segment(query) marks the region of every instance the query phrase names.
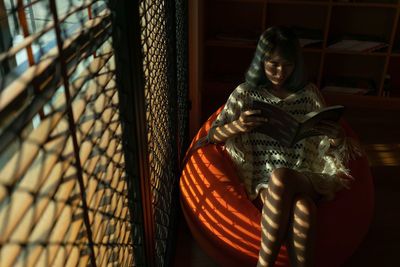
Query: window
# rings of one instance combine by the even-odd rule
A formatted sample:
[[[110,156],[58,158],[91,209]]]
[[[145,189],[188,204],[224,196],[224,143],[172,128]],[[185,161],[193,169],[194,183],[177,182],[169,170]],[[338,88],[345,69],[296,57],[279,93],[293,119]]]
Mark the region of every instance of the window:
[[[122,150],[121,129],[118,106],[118,93],[115,78],[114,54],[111,44],[111,15],[105,1],[51,0],[0,0],[0,112],[0,266],[70,266],[115,264],[119,266],[132,266],[134,261],[132,247],[130,216],[128,204],[124,154]]]

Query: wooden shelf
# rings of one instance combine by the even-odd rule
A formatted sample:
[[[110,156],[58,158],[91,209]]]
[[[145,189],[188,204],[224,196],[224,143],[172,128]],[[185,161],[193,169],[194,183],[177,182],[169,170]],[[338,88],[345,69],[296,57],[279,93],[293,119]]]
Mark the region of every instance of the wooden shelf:
[[[219,90],[219,96],[225,96],[236,87],[234,83],[240,78],[225,79],[230,73],[242,77],[249,66],[257,44],[259,34],[272,25],[284,25],[296,27],[297,32],[307,32],[315,37],[310,38],[305,35],[298,37],[304,39],[320,39],[321,43],[303,47],[302,49],[310,80],[315,82],[319,88],[323,88],[326,82],[337,76],[371,78],[376,86],[374,96],[366,95],[330,94],[328,98],[333,101],[354,106],[367,107],[371,105],[378,105],[387,108],[392,108],[396,105],[400,105],[400,97],[387,97],[386,91],[394,90],[392,96],[399,95],[400,82],[397,73],[400,66],[400,0],[375,1],[371,0],[344,2],[331,0],[194,0],[201,5],[198,22],[199,41],[196,45],[200,48],[198,57],[202,58],[197,74],[197,80],[201,82],[201,94],[211,96],[214,90]],[[389,45],[382,50],[370,52],[343,50],[336,50],[328,48],[334,40],[351,39],[354,35],[355,39],[385,42]],[[391,87],[387,88],[387,76],[391,76]],[[208,101],[199,101],[199,105],[204,109]]]
[[[372,96],[350,95],[337,94],[327,93],[323,93],[323,95],[328,104],[333,105],[340,104],[349,107],[366,108],[370,108],[372,107],[383,110],[395,110],[400,111],[400,98],[394,97],[387,97],[379,96],[381,97]]]
[[[332,6],[340,6],[359,7],[366,7],[385,8],[391,8],[395,9],[397,8],[397,4],[376,3],[370,3],[352,2],[332,2]]]
[[[266,0],[268,3],[273,4],[277,4],[294,5],[307,5],[324,6],[328,6],[329,4],[329,0],[325,1],[305,1],[287,0]]]
[[[243,0],[213,0],[216,2],[223,2],[228,3],[228,2],[232,3],[236,2],[243,3]],[[252,3],[264,3],[269,0],[248,0],[245,2]],[[198,0],[200,1],[202,0]]]
[[[390,54],[387,52],[367,52],[359,51],[343,50],[327,49],[323,51],[327,54],[340,54],[357,55],[375,56],[387,56]]]
[[[393,8],[397,8],[397,3],[382,3],[378,1],[376,2],[347,2],[333,1],[331,2],[328,0],[323,1],[319,0],[312,1],[308,0],[213,0],[216,2],[220,2],[231,3],[236,2],[241,3],[245,2],[250,3],[262,3],[273,4],[296,5],[305,5],[328,6],[343,6],[366,7],[376,7]]]

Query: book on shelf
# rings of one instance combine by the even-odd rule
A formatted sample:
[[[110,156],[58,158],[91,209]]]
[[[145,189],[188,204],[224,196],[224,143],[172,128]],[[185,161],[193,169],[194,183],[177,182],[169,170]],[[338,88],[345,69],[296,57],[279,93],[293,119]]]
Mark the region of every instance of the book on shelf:
[[[323,40],[317,39],[311,39],[303,38],[299,38],[300,47],[307,47],[312,45],[321,44]]]
[[[336,86],[330,85],[332,86],[326,86],[321,89],[322,92],[331,93],[345,94],[358,95],[365,95],[371,92],[373,90],[366,88],[347,87],[343,86]]]
[[[388,43],[376,41],[364,40],[347,39],[343,39],[332,44],[327,47],[328,49],[337,50],[357,51],[360,52],[371,52],[378,51],[389,46]]]
[[[365,95],[373,93],[377,90],[375,82],[372,79],[360,77],[352,77],[335,76],[326,78],[325,85],[321,90],[322,92],[329,93],[347,94],[356,95]]]
[[[256,128],[255,131],[266,134],[279,142],[285,146],[291,147],[301,140],[307,137],[322,135],[319,131],[314,130],[314,126],[323,120],[338,121],[342,115],[345,107],[340,105],[331,106],[307,113],[302,120],[297,120],[295,117],[284,110],[278,107],[264,102],[254,101],[252,108],[254,110],[261,110],[261,115],[256,115],[267,118],[268,122]]]

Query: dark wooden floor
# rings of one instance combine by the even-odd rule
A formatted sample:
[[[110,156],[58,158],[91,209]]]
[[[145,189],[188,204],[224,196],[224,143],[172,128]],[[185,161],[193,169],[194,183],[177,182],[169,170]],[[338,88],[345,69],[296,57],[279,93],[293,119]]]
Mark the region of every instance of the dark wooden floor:
[[[370,229],[364,241],[356,252],[347,262],[344,266],[348,267],[355,266],[399,266],[400,236],[400,106],[398,111],[389,111],[374,109],[357,109],[351,110],[347,115],[346,119],[356,132],[367,153],[371,166],[372,175],[374,180],[375,198],[375,204],[374,215]]]
[[[345,119],[355,131],[364,147],[371,165],[371,171],[374,179],[375,197],[375,208],[372,223],[369,231],[361,245],[351,258],[342,267],[359,267],[357,266],[370,267],[374,266],[385,267],[400,266],[399,262],[400,244],[400,106],[398,111],[391,111],[378,109],[372,108],[346,108]],[[182,218],[179,228],[177,246],[174,266],[179,267],[212,267],[217,266],[201,249],[191,235],[184,220]]]

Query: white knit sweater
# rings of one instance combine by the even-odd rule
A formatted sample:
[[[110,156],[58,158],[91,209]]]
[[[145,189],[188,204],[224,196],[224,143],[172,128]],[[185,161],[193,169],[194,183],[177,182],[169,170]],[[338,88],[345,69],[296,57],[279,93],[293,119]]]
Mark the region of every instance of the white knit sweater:
[[[248,194],[250,199],[254,199],[258,194],[260,189],[266,187],[271,173],[274,169],[281,167],[291,168],[299,171],[303,171],[315,173],[322,173],[326,179],[337,179],[337,182],[345,186],[346,180],[338,177],[339,173],[349,174],[344,164],[349,151],[348,143],[346,140],[340,148],[331,148],[328,137],[324,136],[319,136],[306,138],[300,141],[292,147],[285,147],[270,137],[264,134],[254,131],[246,133],[242,133],[228,139],[225,143],[225,148],[230,155],[239,174],[240,179]],[[291,114],[299,120],[307,113],[320,108],[325,105],[324,101],[315,85],[310,83],[302,90],[283,99],[278,98],[270,93],[265,89],[252,89],[247,83],[243,83],[234,90],[227,101],[225,106],[211,127],[212,128],[224,125],[238,119],[242,111],[250,109],[251,105],[254,100],[263,101],[278,106]]]

